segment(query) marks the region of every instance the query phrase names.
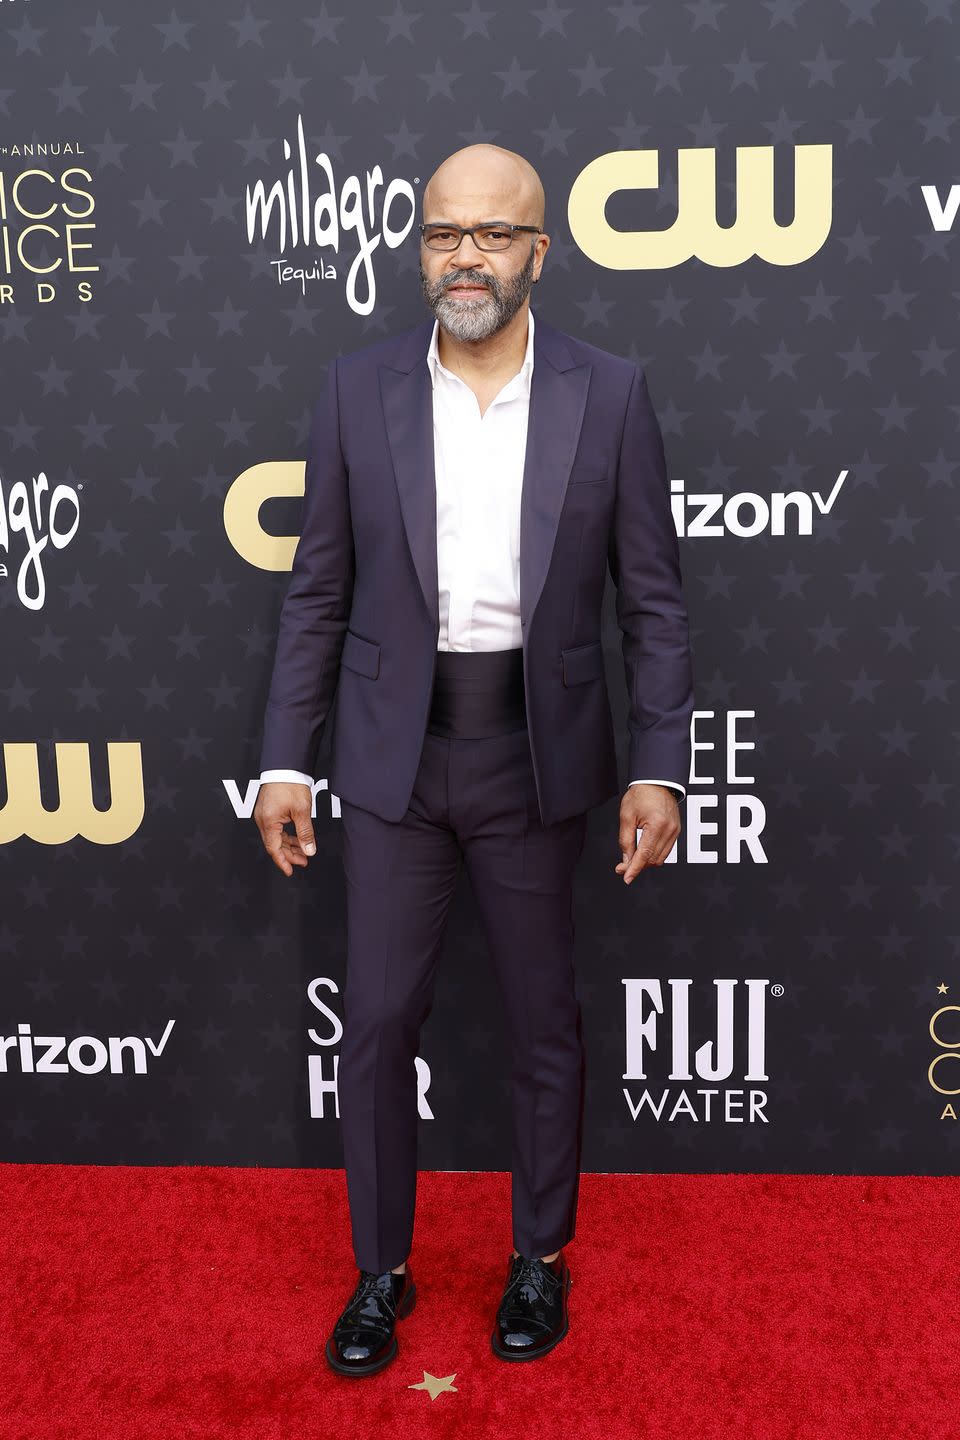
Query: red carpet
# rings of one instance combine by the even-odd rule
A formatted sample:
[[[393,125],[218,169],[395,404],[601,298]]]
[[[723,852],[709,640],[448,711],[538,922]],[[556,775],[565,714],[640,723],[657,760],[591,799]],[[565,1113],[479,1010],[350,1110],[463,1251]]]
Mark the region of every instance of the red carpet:
[[[538,1362],[508,1365],[490,1353],[489,1336],[510,1249],[509,1176],[421,1172],[412,1266],[418,1286],[417,1308],[398,1327],[400,1357],[380,1375],[363,1380],[336,1377],[325,1365],[322,1346],[355,1281],[343,1171],[0,1165],[3,1301],[0,1325],[0,1434],[4,1440],[187,1440],[310,1440],[446,1436],[626,1437],[769,1440],[785,1437],[889,1440],[960,1437],[960,1322],[957,1309],[958,1184],[954,1178],[583,1175],[577,1237],[566,1249],[573,1276],[568,1337]],[[456,1386],[432,1399],[420,1383],[426,1371]]]

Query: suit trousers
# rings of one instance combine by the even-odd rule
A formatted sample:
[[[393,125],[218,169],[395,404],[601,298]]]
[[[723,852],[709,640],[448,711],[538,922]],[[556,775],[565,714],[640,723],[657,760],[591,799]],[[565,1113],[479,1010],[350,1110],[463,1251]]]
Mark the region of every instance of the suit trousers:
[[[512,1121],[512,1232],[514,1249],[528,1257],[553,1253],[573,1238],[578,1196],[584,1108],[585,1058],[580,1007],[575,993],[573,875],[586,840],[586,812],[547,826],[541,822],[526,727],[480,738],[427,732],[406,815],[394,823],[341,799],[342,856],[346,883],[347,951],[343,1032],[338,1069],[338,1094],[354,1253],[358,1267],[380,1273],[400,1265],[410,1254],[413,1236],[419,1138],[416,1065],[421,1027],[432,1009],[435,974],[451,900],[462,862],[466,865],[505,1007],[511,1067]]]

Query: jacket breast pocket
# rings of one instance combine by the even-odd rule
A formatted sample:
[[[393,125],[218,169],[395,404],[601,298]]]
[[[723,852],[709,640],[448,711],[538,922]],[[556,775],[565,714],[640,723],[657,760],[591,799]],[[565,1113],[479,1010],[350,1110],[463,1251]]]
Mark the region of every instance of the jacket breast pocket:
[[[561,652],[564,686],[570,686],[601,677],[604,670],[602,644],[599,640],[583,645],[565,648]]]
[[[361,675],[374,679],[378,677],[380,665],[380,644],[363,638],[347,627],[345,634],[341,657],[341,664]]]

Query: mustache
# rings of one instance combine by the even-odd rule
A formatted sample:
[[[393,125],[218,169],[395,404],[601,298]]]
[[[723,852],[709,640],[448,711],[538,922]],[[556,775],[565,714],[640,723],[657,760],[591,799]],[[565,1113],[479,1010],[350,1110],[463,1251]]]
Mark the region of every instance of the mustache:
[[[465,274],[453,277],[451,280],[442,282],[442,289],[445,290],[459,286],[475,286],[489,289],[491,288],[488,283],[480,279]]]

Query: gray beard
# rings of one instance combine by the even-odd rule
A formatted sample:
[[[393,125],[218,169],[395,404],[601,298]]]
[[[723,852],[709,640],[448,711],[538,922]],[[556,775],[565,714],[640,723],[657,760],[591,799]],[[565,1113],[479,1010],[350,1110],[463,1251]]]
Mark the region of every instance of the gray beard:
[[[444,330],[460,341],[477,341],[486,339],[504,327],[518,311],[530,293],[533,280],[534,245],[524,266],[506,285],[493,278],[470,277],[469,271],[453,277],[444,285],[431,285],[420,266],[421,285],[425,300]],[[446,293],[452,284],[469,282],[472,278],[476,283],[487,285],[487,293],[475,299],[460,301],[450,299]]]

